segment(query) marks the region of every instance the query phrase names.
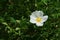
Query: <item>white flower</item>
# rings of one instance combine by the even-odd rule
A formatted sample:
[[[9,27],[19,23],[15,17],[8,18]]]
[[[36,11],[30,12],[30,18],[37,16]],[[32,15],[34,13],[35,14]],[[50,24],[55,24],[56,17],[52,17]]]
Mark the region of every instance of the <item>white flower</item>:
[[[36,24],[38,26],[43,26],[44,22],[47,21],[48,17],[47,15],[45,16],[42,15],[45,14],[41,11],[37,11],[33,12],[30,16],[30,22]]]

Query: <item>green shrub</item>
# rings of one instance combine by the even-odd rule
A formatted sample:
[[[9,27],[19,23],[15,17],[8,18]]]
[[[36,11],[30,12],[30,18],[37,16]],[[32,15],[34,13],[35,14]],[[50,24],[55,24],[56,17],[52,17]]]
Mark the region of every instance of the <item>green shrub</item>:
[[[0,40],[60,40],[60,0],[0,0]],[[34,11],[36,10],[42,10],[45,14],[49,16],[48,20],[46,20],[48,21],[44,23],[44,26],[40,27],[35,26],[37,25],[32,24],[29,22],[30,18],[30,14]]]

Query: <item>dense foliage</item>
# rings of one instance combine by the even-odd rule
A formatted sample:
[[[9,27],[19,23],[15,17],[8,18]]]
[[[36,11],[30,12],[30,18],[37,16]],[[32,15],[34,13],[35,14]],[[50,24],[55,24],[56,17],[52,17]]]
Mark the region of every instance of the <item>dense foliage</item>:
[[[60,0],[0,0],[0,40],[60,40]],[[44,23],[44,26],[40,27],[35,26],[37,25],[32,24],[29,22],[31,13],[36,10],[40,10],[44,12],[46,16],[47,14],[49,16],[48,20]]]

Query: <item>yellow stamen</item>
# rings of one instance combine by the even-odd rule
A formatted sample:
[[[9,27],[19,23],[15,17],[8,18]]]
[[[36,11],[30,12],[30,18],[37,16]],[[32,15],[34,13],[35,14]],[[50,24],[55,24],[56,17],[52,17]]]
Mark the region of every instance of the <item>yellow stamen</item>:
[[[39,17],[37,17],[36,20],[36,22],[41,22],[41,18]]]

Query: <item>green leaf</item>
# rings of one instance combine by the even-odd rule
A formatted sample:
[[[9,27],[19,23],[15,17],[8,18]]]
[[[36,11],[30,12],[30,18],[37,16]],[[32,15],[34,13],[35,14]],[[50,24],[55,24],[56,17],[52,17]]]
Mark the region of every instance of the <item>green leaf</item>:
[[[49,0],[41,0],[43,3],[47,5],[47,1]]]
[[[16,20],[12,17],[10,17],[10,22],[12,23],[16,23]]]

